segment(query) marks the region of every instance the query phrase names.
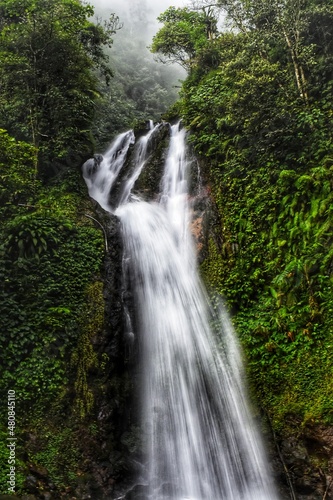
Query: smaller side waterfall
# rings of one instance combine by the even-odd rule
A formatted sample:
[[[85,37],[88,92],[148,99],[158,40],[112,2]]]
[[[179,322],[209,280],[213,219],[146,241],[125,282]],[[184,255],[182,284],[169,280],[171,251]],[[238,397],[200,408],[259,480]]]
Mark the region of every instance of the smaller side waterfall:
[[[83,176],[87,185],[90,197],[96,200],[106,211],[110,210],[109,196],[111,189],[119,174],[124,164],[128,150],[131,144],[134,144],[135,138],[133,131],[131,130],[119,135],[114,141],[103,157],[99,159],[95,158],[87,161],[83,166]]]
[[[124,245],[124,271],[134,296],[135,316],[132,321],[126,308],[126,328],[133,336],[132,327],[136,326],[135,336],[138,340],[142,378],[142,428],[146,450],[146,475],[141,478],[148,486],[147,500],[278,500],[269,472],[260,436],[252,420],[244,386],[244,375],[240,353],[230,321],[222,307],[216,312],[209,302],[196,268],[194,247],[189,229],[189,202],[187,190],[187,167],[186,132],[176,125],[171,128],[171,138],[161,185],[160,201],[147,203],[130,195],[136,180],[144,167],[148,152],[148,144],[155,129],[150,130],[145,139],[138,142],[136,154],[136,167],[123,185],[121,192],[121,203],[115,212],[121,221]],[[120,169],[115,157],[103,186],[111,185]],[[91,194],[96,192],[98,175],[92,171],[87,183]],[[129,131],[120,141],[126,145],[133,140]],[[101,197],[104,204],[107,199],[109,191]],[[105,158],[100,166],[105,170]]]

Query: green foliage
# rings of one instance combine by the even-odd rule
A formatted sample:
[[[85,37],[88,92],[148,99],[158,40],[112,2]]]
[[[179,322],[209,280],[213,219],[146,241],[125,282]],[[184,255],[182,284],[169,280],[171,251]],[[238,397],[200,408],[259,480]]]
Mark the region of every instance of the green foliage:
[[[100,279],[104,252],[103,235],[84,214],[91,213],[91,205],[86,200],[86,188],[77,167],[92,149],[92,121],[99,96],[98,79],[100,72],[108,80],[112,74],[103,48],[112,44],[111,37],[119,26],[117,17],[113,16],[103,25],[98,20],[94,25],[89,19],[93,14],[93,8],[76,0],[40,0],[34,1],[0,0],[0,122],[9,131],[0,128],[0,348],[1,352],[0,393],[4,401],[9,388],[16,391],[17,454],[16,491],[24,493],[26,475],[41,466],[46,467],[41,476],[48,475],[58,489],[64,491],[77,481],[78,462],[80,458],[79,435],[75,427],[78,419],[73,402],[75,390],[86,412],[90,409],[84,381],[96,358],[91,341],[92,336],[101,326],[103,307],[102,283]],[[3,466],[0,475],[1,494],[7,492],[5,436],[1,430],[0,458]],[[78,376],[76,381],[70,361],[77,352],[81,357],[76,366]],[[46,480],[38,477],[38,487],[42,491]],[[1,421],[5,421],[2,408]]]
[[[99,273],[103,251],[103,240],[100,232],[92,227],[87,219],[80,220],[66,217],[60,209],[61,201],[59,196],[57,209],[53,211],[42,208],[33,208],[33,212],[17,215],[7,222],[3,223],[0,263],[2,301],[1,306],[1,335],[0,342],[3,355],[2,372],[2,380],[4,387],[15,384],[21,395],[20,400],[21,404],[30,399],[39,399],[48,393],[48,397],[57,392],[68,376],[66,357],[77,341],[81,309],[86,307],[85,290],[91,280]],[[76,197],[72,197],[72,210],[67,206],[70,199],[68,193],[64,198],[68,215],[75,212]],[[52,194],[48,206],[52,206]],[[26,207],[17,210],[26,212]]]
[[[293,16],[297,9],[296,1],[280,5],[284,10],[276,17],[275,2],[250,2],[229,3],[229,14],[238,26],[238,32],[223,33],[214,42],[217,63],[210,62],[210,69],[194,66],[183,86],[179,108],[185,122],[191,131],[191,141],[207,166],[204,171],[221,224],[213,230],[208,247],[208,257],[201,267],[207,281],[225,296],[234,314],[234,320],[247,353],[249,373],[260,403],[270,415],[275,427],[283,430],[287,415],[295,415],[304,422],[333,422],[331,377],[332,355],[332,229],[332,181],[333,153],[331,136],[332,112],[328,105],[328,96],[332,97],[332,89],[328,78],[317,79],[317,71],[324,61],[331,68],[331,47],[325,33],[331,7],[320,10],[324,18],[322,26],[313,26],[312,19],[318,16],[318,7],[315,2],[302,11],[299,18]],[[294,38],[299,28],[299,39]]]
[[[35,149],[29,144],[23,142],[17,141],[4,130],[0,128],[0,194],[1,212],[3,217],[9,217],[13,211],[13,205],[16,206],[20,203],[28,203],[33,201],[33,196],[39,184],[35,177],[36,174],[34,165],[35,157]]]
[[[74,367],[75,365],[77,371],[75,385],[74,385],[76,394],[75,405],[81,418],[83,418],[92,408],[94,401],[92,390],[88,386],[88,375],[91,370],[97,367],[97,356],[93,348],[92,341],[101,330],[104,323],[104,309],[103,286],[103,282],[96,282],[89,285],[86,295],[88,307],[82,313],[80,320],[80,329],[81,333],[79,338],[77,347],[73,352],[71,362]]]
[[[43,466],[47,469],[50,478],[57,488],[61,488],[68,487],[74,483],[77,478],[77,473],[80,456],[78,444],[78,437],[74,431],[69,426],[60,431],[52,433],[52,430],[45,438],[45,444],[42,450],[35,454],[34,461]]]
[[[102,283],[98,281],[104,252],[104,241],[100,229],[96,229],[88,218],[81,216],[82,212],[89,212],[89,206],[84,206],[79,194],[69,191],[74,186],[78,192],[78,187],[82,181],[79,173],[70,172],[67,176],[63,175],[62,182],[46,189],[33,181],[34,193],[20,192],[20,201],[30,201],[20,206],[10,202],[2,208],[2,213],[11,213],[11,218],[1,218],[0,257],[1,294],[0,313],[0,347],[2,355],[0,374],[1,383],[0,392],[3,398],[9,388],[14,389],[19,396],[17,400],[17,438],[25,444],[24,457],[29,452],[29,463],[44,465],[51,479],[58,488],[65,488],[77,480],[77,465],[80,457],[77,437],[71,425],[67,424],[70,418],[75,419],[75,412],[69,403],[75,391],[81,396],[80,388],[75,382],[70,361],[76,348],[82,358],[78,362],[78,377],[80,365],[87,371],[91,368],[88,361],[96,357],[91,343],[92,329],[100,327],[103,307]],[[29,432],[35,432],[34,424],[39,412],[42,416],[38,425],[40,432],[33,446],[26,443]],[[23,463],[18,459],[18,487],[24,488]],[[9,169],[20,180],[22,176],[29,174],[29,161],[25,175],[24,162],[19,172]],[[20,160],[21,151],[13,140],[11,149],[14,167],[16,151]],[[88,350],[84,341],[89,335]]]
[[[220,0],[219,4],[225,7],[229,19],[232,25],[242,32],[250,31],[254,34],[256,46],[264,58],[289,64],[293,71],[293,84],[303,102],[307,103],[313,97],[322,95],[322,87],[317,94],[319,80],[322,84],[331,81],[332,59],[331,27],[333,18],[333,7],[331,2],[326,2],[324,6],[320,0],[305,0],[301,1],[295,0],[241,0],[237,2],[226,0]]]
[[[75,0],[43,0],[23,2],[14,0],[0,2],[1,21],[2,27],[0,34],[0,82],[1,86],[0,109],[0,119],[10,134],[21,140],[28,141],[34,145],[38,153],[35,164],[41,174],[48,176],[65,164],[77,162],[92,149],[90,129],[97,93],[97,80],[92,70],[97,67],[110,77],[107,59],[103,51],[103,46],[112,44],[111,36],[117,28],[117,20],[114,16],[105,26],[91,23],[88,19],[93,13],[92,7]]]
[[[44,216],[33,214],[28,215],[19,215],[7,224],[6,231],[8,235],[4,243],[4,249],[6,253],[11,255],[16,261],[19,258],[38,257],[50,247],[54,251],[59,242],[53,223]]]
[[[178,63],[186,69],[190,69],[193,65],[196,56],[201,49],[207,45],[207,41],[216,34],[216,21],[213,17],[205,12],[199,12],[193,11],[188,8],[179,8],[171,7],[159,16],[158,20],[165,24],[154,37],[151,49],[152,53],[158,53],[165,56],[166,60]]]

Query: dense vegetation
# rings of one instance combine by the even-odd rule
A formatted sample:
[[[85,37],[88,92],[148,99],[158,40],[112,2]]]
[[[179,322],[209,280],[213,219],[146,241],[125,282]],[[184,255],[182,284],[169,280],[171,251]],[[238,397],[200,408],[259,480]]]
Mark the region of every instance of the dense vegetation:
[[[76,423],[93,407],[92,395],[87,382],[87,373],[99,363],[92,351],[91,338],[101,329],[100,304],[103,300],[101,276],[104,242],[102,233],[85,214],[92,213],[79,170],[82,160],[93,151],[91,123],[99,94],[99,74],[109,80],[111,73],[103,47],[112,45],[112,35],[118,27],[118,19],[113,15],[104,24],[90,22],[93,8],[76,0],[42,0],[32,1],[2,0],[0,4],[0,186],[1,213],[0,260],[1,290],[0,316],[1,386],[1,456],[0,493],[7,493],[8,465],[6,402],[8,390],[16,390],[17,449],[16,492],[25,486],[24,480],[29,474],[29,467],[47,467],[55,487],[69,486],[76,475],[79,442]]]
[[[333,422],[332,375],[333,312],[332,277],[332,214],[333,124],[332,105],[333,45],[333,3],[313,0],[293,1],[253,1],[221,2],[215,8],[215,15],[221,8],[227,15],[228,29],[203,38],[197,36],[198,27],[212,26],[213,9],[201,1],[201,10],[169,9],[163,16],[164,26],[154,39],[153,48],[170,58],[179,57],[189,70],[176,111],[181,114],[191,133],[191,139],[197,152],[201,157],[219,219],[209,240],[209,256],[202,267],[207,281],[225,295],[234,315],[234,320],[247,353],[252,384],[261,405],[270,416],[275,428],[288,433],[288,421],[295,432],[294,423]]]
[[[217,217],[208,242],[208,256],[201,268],[208,283],[226,296],[247,355],[253,389],[276,429],[288,434],[290,424],[333,423],[332,368],[333,357],[332,230],[332,150],[333,2],[316,0],[219,0],[214,6],[204,0],[194,8],[169,9],[159,17],[164,26],[152,40],[152,51],[164,58],[180,63],[188,72],[179,101],[169,114],[181,114],[200,158]],[[66,498],[78,482],[83,445],[98,434],[97,426],[86,418],[95,406],[89,373],[102,374],[108,357],[97,357],[91,341],[102,329],[104,303],[101,276],[104,242],[100,228],[94,226],[79,167],[94,150],[97,138],[103,148],[110,136],[142,119],[157,118],[173,100],[169,70],[162,70],[147,57],[143,66],[138,61],[132,24],[114,54],[108,50],[121,24],[114,14],[106,21],[92,21],[93,8],[76,0],[0,0],[0,251],[1,301],[0,305],[1,397],[6,402],[8,389],[16,390],[18,427],[16,492],[25,489],[27,474],[36,470],[43,490],[46,469],[54,488]],[[0,460],[6,464],[6,405],[1,406]],[[221,11],[227,14],[227,25],[219,32],[216,15]],[[0,470],[0,492],[7,492],[6,468]],[[124,397],[119,379],[113,383],[120,400]],[[109,66],[107,53],[113,58],[113,69]]]
[[[104,316],[103,277],[104,238],[100,226],[94,224],[93,212],[80,171],[83,161],[106,146],[117,132],[134,126],[137,121],[158,118],[176,98],[176,91],[169,92],[176,79],[168,69],[154,62],[143,36],[147,26],[148,12],[141,8],[141,27],[108,11],[95,12],[91,5],[75,0],[0,0],[0,210],[1,214],[0,255],[1,297],[0,309],[1,393],[2,401],[7,401],[7,390],[16,390],[17,445],[16,450],[16,491],[34,492],[52,488],[65,497],[86,480],[81,467],[87,472],[86,455],[100,453],[94,444],[99,432],[94,421],[96,410],[96,389],[92,387],[91,374],[98,380],[104,376],[108,358],[106,353],[97,353],[92,344],[103,329]],[[0,473],[0,493],[7,493],[7,416],[5,402],[0,411],[0,459],[3,466]],[[121,382],[110,380],[115,395],[120,392]],[[114,35],[122,33],[117,48],[113,49]],[[107,390],[100,382],[99,392]],[[117,466],[113,464],[113,474],[117,474]],[[121,399],[127,391],[122,387]]]

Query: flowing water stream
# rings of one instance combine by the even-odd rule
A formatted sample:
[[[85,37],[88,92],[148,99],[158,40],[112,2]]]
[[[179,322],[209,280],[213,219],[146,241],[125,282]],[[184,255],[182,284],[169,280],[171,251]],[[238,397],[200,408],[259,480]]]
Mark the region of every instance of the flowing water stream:
[[[177,125],[171,126],[171,138],[161,183],[161,192],[157,201],[145,202],[131,192],[147,161],[149,142],[160,126],[153,127],[134,147],[135,167],[122,183],[117,209],[113,209],[109,194],[124,164],[128,149],[135,139],[131,131],[119,136],[95,168],[90,160],[82,167],[90,195],[106,210],[113,211],[120,218],[124,245],[124,273],[128,276],[135,303],[137,332],[132,332],[132,322],[126,309],[126,321],[131,335],[136,335],[139,346],[142,380],[142,431],[146,445],[146,473],[143,479],[148,485],[147,500],[277,500],[260,436],[251,418],[244,387],[244,375],[240,354],[230,321],[223,307],[211,306],[198,274],[193,241],[189,230],[190,214],[187,177],[186,131]]]

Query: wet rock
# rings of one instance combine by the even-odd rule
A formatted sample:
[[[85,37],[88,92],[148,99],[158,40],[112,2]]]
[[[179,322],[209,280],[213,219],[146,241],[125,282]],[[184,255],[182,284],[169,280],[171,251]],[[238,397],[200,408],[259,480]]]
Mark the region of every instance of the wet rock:
[[[40,479],[44,480],[48,478],[48,472],[46,468],[42,466],[31,465],[30,468],[31,473],[36,477],[39,479]]]
[[[190,230],[193,237],[197,254],[197,258],[199,265],[203,262],[207,256],[208,242],[210,227],[209,223],[212,210],[210,199],[204,191],[192,198],[191,201],[192,212],[191,217]]]
[[[135,136],[137,139],[141,136],[146,134],[149,130],[151,126],[154,123],[150,120],[143,120],[135,124],[134,130]]]
[[[155,134],[153,135],[149,144],[147,152],[149,156],[147,160],[144,168],[140,176],[136,182],[133,192],[135,193],[139,193],[141,197],[151,200],[156,197],[160,190],[160,185],[163,173],[163,169],[165,161],[170,138],[170,125],[167,123],[162,123]]]
[[[115,216],[107,212],[92,202],[95,208],[94,217],[104,226],[109,250],[105,255],[103,277],[104,287],[103,294],[105,302],[104,329],[93,340],[94,348],[100,360],[104,362],[103,374],[96,382],[92,380],[90,384],[94,384],[95,414],[90,417],[98,429],[95,437],[90,436],[82,439],[82,448],[85,459],[83,468],[85,472],[80,478],[73,497],[78,499],[89,498],[96,500],[110,500],[116,498],[115,489],[120,489],[126,484],[133,484],[133,467],[129,460],[130,453],[128,449],[132,444],[123,437],[129,436],[130,430],[136,420],[135,404],[136,396],[133,392],[135,373],[130,373],[133,367],[128,364],[126,356],[127,343],[124,337],[125,325],[122,268],[123,251],[120,233],[120,220]],[[126,304],[130,303],[130,297],[126,297]]]
[[[301,433],[284,437],[281,439],[280,446],[281,454],[297,500],[333,500],[333,428],[329,427],[312,425],[303,428]]]
[[[95,165],[98,167],[101,163],[103,160],[103,155],[99,154],[94,154],[93,158],[94,160]]]
[[[139,177],[136,181],[132,190],[132,193],[139,196],[144,199],[151,199],[155,197],[159,191],[159,185],[162,177],[164,161],[165,159],[170,137],[170,125],[167,123],[160,123],[154,130],[147,145],[147,159],[143,169]],[[110,206],[114,209],[118,206],[123,189],[128,179],[133,173],[137,165],[137,147],[139,137],[147,133],[148,128],[146,127],[139,131],[135,130],[136,144],[129,148],[126,160],[117,179],[112,188],[109,197]]]
[[[51,493],[49,492],[44,492],[42,495],[43,500],[52,500],[52,498],[53,498]]]
[[[91,177],[95,175],[100,165],[103,160],[103,155],[99,154],[94,154],[93,158],[88,159],[83,165],[82,168],[83,173],[84,177]]]
[[[127,492],[123,498],[125,500],[146,500],[148,495],[148,489],[147,485],[141,484],[136,484],[132,489]]]

